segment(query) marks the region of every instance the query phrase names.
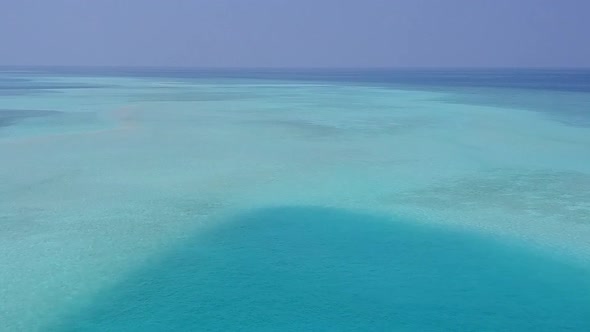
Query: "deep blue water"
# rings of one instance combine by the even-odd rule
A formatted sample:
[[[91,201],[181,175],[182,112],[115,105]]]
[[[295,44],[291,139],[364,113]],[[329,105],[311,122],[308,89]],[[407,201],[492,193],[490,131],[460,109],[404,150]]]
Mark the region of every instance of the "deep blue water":
[[[386,69],[216,69],[168,68],[75,67],[37,67],[33,68],[0,68],[0,75],[3,71],[11,75],[21,75],[18,79],[0,77],[0,95],[9,95],[54,92],[64,89],[97,88],[112,87],[104,85],[83,83],[77,84],[67,84],[52,82],[38,82],[25,78],[29,75],[33,78],[40,74],[51,76],[92,76],[143,77],[191,81],[195,79],[231,79],[286,81],[315,82],[376,86],[398,89],[410,89],[436,91],[450,93],[449,102],[523,109],[542,112],[548,114],[556,120],[570,125],[583,126],[590,126],[590,69]]]
[[[422,331],[590,331],[590,276],[588,272],[533,254],[522,249],[474,236],[351,211],[312,207],[284,207],[258,210],[236,217],[171,249],[167,254],[120,282],[117,286],[98,295],[91,305],[73,313],[55,331]]]
[[[590,69],[410,69],[255,69],[207,69],[185,68],[139,68],[105,67],[37,67],[33,68],[0,68],[1,70],[35,74],[39,73],[65,75],[122,76],[139,77],[188,78],[235,78],[313,81],[370,83],[412,86],[449,87],[489,87],[581,92],[590,92]]]

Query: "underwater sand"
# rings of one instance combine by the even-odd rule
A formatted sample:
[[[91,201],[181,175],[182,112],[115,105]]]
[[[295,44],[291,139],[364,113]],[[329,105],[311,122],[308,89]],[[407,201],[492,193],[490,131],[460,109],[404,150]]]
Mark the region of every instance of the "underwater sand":
[[[589,73],[513,72],[502,80],[485,80],[489,73],[463,73],[450,80],[446,73],[309,73],[128,71],[112,72],[4,71],[0,76],[0,331],[298,331],[307,330],[360,331],[590,331],[590,87]]]

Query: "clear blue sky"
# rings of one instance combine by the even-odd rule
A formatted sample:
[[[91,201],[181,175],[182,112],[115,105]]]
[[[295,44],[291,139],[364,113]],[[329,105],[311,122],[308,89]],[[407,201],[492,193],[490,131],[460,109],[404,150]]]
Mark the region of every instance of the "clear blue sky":
[[[454,67],[590,67],[590,0],[0,0],[0,65],[71,65],[211,67]]]

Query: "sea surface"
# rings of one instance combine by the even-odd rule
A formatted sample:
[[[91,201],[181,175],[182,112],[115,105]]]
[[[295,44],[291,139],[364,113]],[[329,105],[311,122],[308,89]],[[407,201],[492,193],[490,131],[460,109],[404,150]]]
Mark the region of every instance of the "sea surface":
[[[590,331],[590,70],[479,69],[475,70],[269,70],[214,70],[146,68],[0,68],[0,331],[17,331],[405,331]]]

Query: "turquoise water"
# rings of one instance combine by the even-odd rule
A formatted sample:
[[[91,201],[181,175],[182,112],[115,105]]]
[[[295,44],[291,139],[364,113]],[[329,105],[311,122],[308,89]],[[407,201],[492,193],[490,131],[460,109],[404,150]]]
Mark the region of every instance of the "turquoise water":
[[[590,95],[590,76],[584,72],[301,72],[93,71],[7,71],[0,74],[0,331],[321,330],[467,331],[587,331],[590,327]]]
[[[481,238],[434,228],[417,226],[414,222],[336,209],[309,207],[280,207],[250,212],[233,218],[222,225],[177,245],[142,269],[130,275],[114,288],[97,296],[90,306],[66,320],[63,331],[228,331],[293,331],[314,330],[337,331],[527,331],[586,330],[590,328],[590,274],[585,271]]]

